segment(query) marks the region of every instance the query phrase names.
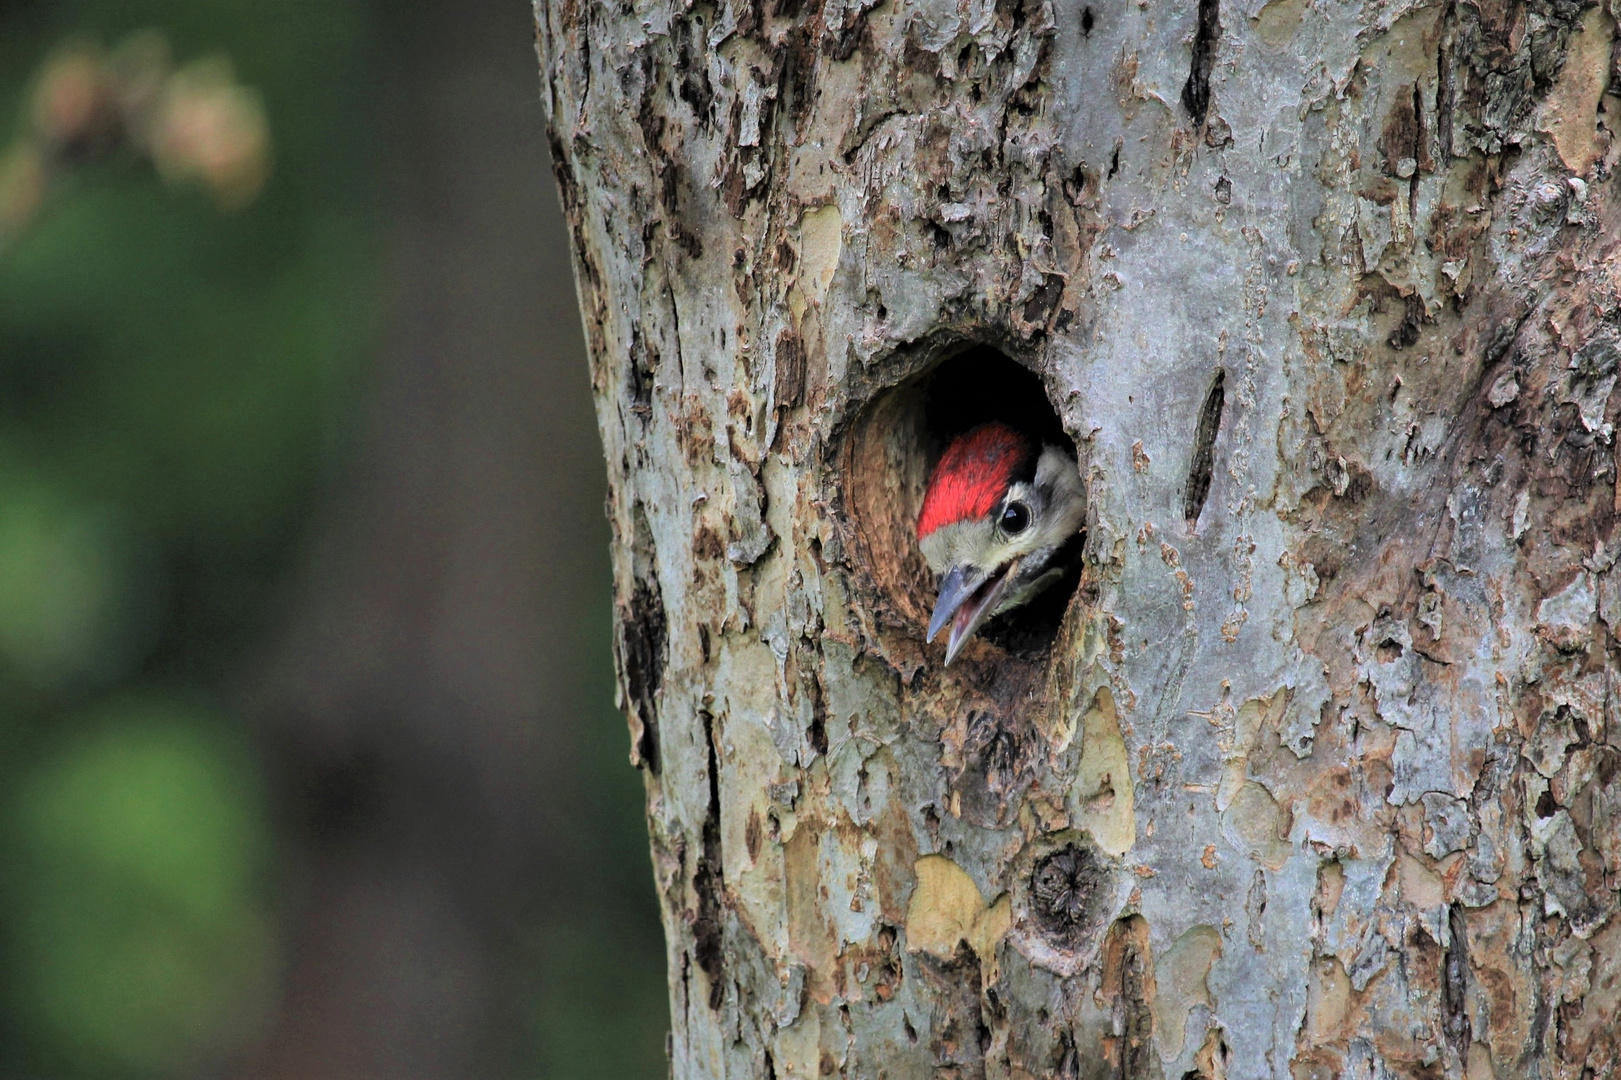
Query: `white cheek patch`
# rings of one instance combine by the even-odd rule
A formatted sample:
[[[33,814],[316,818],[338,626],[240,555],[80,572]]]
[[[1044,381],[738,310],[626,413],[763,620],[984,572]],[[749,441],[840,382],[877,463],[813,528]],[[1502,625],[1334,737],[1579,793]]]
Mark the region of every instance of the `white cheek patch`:
[[[937,528],[920,541],[920,548],[926,561],[935,573],[943,574],[953,567],[968,564],[984,567],[983,558],[992,545],[994,528],[988,520],[958,522]]]

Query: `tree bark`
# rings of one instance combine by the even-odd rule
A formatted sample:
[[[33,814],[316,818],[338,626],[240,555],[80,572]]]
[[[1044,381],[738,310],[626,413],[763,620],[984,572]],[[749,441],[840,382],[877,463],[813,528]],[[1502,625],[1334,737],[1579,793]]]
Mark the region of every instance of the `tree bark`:
[[[1620,1070],[1621,920],[1612,919],[1621,864],[1615,657],[1621,620],[1614,391],[1621,351],[1611,12],[1575,0],[1196,4],[1013,0],[727,0],[537,3],[541,66],[610,476],[622,691],[647,789],[653,859],[668,937],[675,1077],[1586,1077]],[[1004,406],[1062,422],[1088,485],[1087,569],[1055,630],[979,642],[949,669],[921,639],[932,588],[910,532],[930,454],[956,423]],[[1013,393],[1022,369],[1039,375],[1042,403]]]

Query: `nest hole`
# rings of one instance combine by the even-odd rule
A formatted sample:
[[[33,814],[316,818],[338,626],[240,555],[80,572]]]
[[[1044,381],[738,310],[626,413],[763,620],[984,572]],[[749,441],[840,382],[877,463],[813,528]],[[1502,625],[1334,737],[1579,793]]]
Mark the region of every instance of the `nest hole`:
[[[992,346],[976,345],[950,354],[876,397],[856,419],[846,442],[842,499],[854,534],[858,562],[868,573],[880,629],[901,634],[921,646],[935,598],[936,582],[917,545],[916,524],[930,470],[953,438],[985,423],[1001,421],[1044,445],[1059,445],[1073,456],[1077,446],[1066,432],[1039,376]],[[1006,656],[1029,661],[1044,661],[1057,637],[1081,578],[1078,563],[1064,579],[1021,608],[990,620],[976,635]],[[962,655],[971,662],[973,647]]]

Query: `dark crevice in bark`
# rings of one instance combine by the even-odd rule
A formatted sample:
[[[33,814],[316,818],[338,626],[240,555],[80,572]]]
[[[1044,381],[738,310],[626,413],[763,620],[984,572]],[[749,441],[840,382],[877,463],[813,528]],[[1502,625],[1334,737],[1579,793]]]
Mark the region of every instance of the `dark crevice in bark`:
[[[689,105],[701,133],[708,134],[714,127],[714,88],[708,76],[708,65],[703,54],[707,52],[707,29],[701,15],[695,15],[690,19],[677,20],[672,27],[672,35],[675,41],[680,75],[677,86],[679,97]]]
[[[827,31],[827,45],[825,51],[828,57],[837,62],[847,61],[865,43],[870,42],[870,24],[867,20],[867,12],[864,5],[860,10],[853,13],[846,12],[847,23],[835,32],[830,27]]]
[[[965,1080],[984,1080],[986,1075],[985,1056],[991,1045],[991,1031],[985,1016],[982,960],[966,941],[959,941],[955,954],[948,962],[924,961],[936,970],[941,992],[940,999],[947,1012],[931,1045],[938,1075],[961,1077]]]
[[[1184,498],[1184,516],[1190,530],[1196,526],[1208,497],[1213,474],[1215,442],[1218,436],[1225,406],[1225,370],[1218,369],[1200,411],[1195,431],[1194,448]]]
[[[718,1010],[724,999],[724,973],[721,910],[724,885],[720,824],[720,788],[718,754],[715,741],[713,715],[706,711],[699,714],[707,748],[709,801],[702,829],[702,853],[695,869],[693,881],[697,909],[692,924],[695,958],[709,981],[708,1003],[711,1010]]]
[[[1089,181],[1087,170],[1084,165],[1078,165],[1072,171],[1070,175],[1063,183],[1063,193],[1066,200],[1072,207],[1080,207]]]
[[[1435,106],[1435,126],[1438,155],[1437,168],[1445,169],[1452,161],[1454,91],[1453,71],[1448,46],[1452,38],[1456,20],[1454,6],[1449,3],[1442,17],[1443,35],[1437,50],[1437,82]]]
[[[968,732],[963,751],[969,767],[983,777],[986,790],[997,797],[999,802],[1010,809],[1030,779],[1033,766],[1028,749],[1015,732],[1002,724],[993,712],[972,712],[968,718]]]
[[[1422,297],[1415,292],[1404,298],[1404,313],[1401,321],[1390,334],[1387,343],[1392,349],[1399,350],[1410,347],[1420,339],[1421,327],[1426,318],[1424,303]]]
[[[1247,922],[1247,936],[1253,947],[1259,952],[1264,951],[1265,940],[1264,933],[1264,921],[1268,900],[1266,878],[1263,870],[1257,869],[1252,878],[1251,886],[1246,897],[1245,906]]]
[[[627,381],[631,403],[631,411],[644,425],[652,416],[652,391],[658,364],[658,353],[646,343],[639,326],[632,328],[632,337],[627,359],[629,368]]]
[[[1416,219],[1418,210],[1418,192],[1421,173],[1433,170],[1433,161],[1428,153],[1428,133],[1425,122],[1421,86],[1415,82],[1412,91],[1412,106],[1414,117],[1414,168],[1408,180],[1408,211],[1410,220]]]
[[[1182,102],[1196,126],[1202,127],[1206,120],[1211,100],[1210,79],[1214,63],[1216,45],[1220,35],[1219,0],[1199,0],[1197,22],[1192,48],[1190,73],[1182,92]]]
[[[1053,1052],[1053,1059],[1049,1069],[1052,1080],[1080,1080],[1082,1074],[1081,1067],[1081,1058],[1073,1032],[1066,1028],[1060,1031]]]
[[[622,692],[625,705],[633,720],[633,759],[657,775],[660,767],[659,758],[657,704],[664,672],[667,620],[656,577],[639,578],[629,603],[620,607],[617,646]]]
[[[1051,273],[1044,276],[1043,282],[1026,303],[1023,312],[1023,319],[1032,326],[1047,327],[1062,298],[1066,282],[1061,275]]]
[[[691,954],[684,950],[680,957],[680,1006],[687,1018],[683,1026],[690,1031],[692,1021],[690,1017],[691,999]]]
[[[1196,1067],[1182,1074],[1181,1080],[1219,1080],[1228,1076],[1231,1056],[1231,1050],[1220,1028],[1209,1031],[1204,1047],[1195,1058]]]
[[[819,700],[814,703],[811,720],[807,730],[807,740],[815,753],[820,756],[826,756],[829,746],[826,730],[825,710]]]
[[[1441,988],[1443,1030],[1448,1042],[1461,1059],[1466,1057],[1471,1033],[1471,1026],[1468,1014],[1468,994],[1469,960],[1466,923],[1462,905],[1456,902],[1450,906],[1448,917],[1450,940],[1443,957]]]

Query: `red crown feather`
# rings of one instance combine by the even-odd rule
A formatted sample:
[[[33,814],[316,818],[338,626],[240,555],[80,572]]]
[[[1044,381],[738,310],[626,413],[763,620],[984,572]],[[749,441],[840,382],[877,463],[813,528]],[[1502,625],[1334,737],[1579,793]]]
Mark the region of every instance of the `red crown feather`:
[[[976,428],[958,437],[949,445],[931,473],[916,530],[920,539],[942,526],[986,516],[991,512],[1018,475],[1027,468],[1036,451],[1035,446],[1021,434],[1003,424],[991,423]]]

